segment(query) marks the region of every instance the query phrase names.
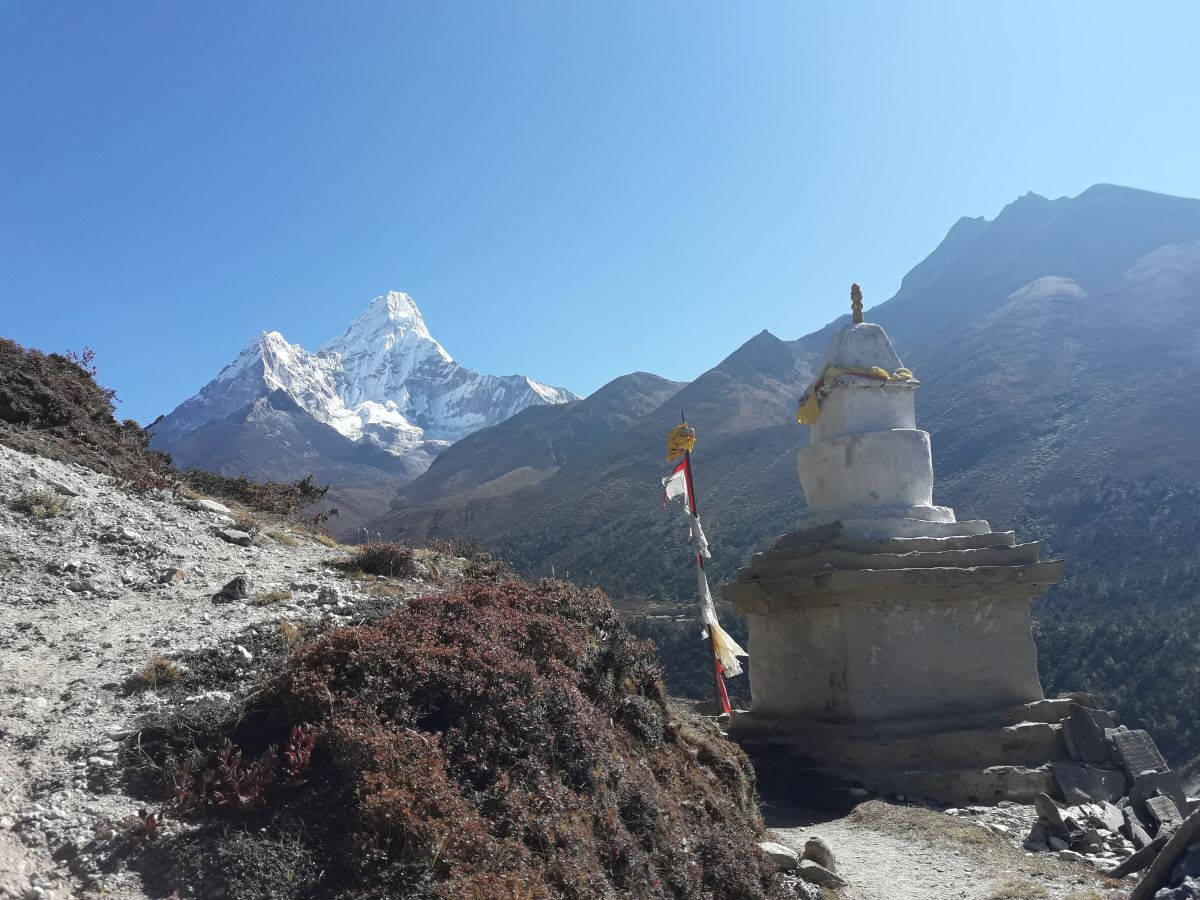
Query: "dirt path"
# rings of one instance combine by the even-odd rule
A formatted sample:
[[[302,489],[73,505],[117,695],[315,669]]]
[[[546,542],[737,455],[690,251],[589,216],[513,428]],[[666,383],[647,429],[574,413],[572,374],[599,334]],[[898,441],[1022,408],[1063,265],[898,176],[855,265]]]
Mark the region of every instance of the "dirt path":
[[[1117,900],[1127,896],[1130,884],[1119,885],[1096,874],[1090,867],[1061,861],[1047,855],[1031,855],[999,837],[931,809],[872,800],[861,804],[847,814],[834,817],[785,803],[768,806],[765,817],[774,839],[800,852],[808,836],[819,835],[830,845],[837,859],[838,871],[851,885],[841,893],[845,900],[1022,900],[1027,897],[1048,900]]]

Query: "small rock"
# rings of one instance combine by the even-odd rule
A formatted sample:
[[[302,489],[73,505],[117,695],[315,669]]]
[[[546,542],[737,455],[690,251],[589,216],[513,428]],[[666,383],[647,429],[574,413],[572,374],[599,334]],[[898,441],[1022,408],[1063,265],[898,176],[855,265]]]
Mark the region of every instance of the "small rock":
[[[0,816],[0,830],[12,830],[15,824],[13,819],[8,816]]]
[[[159,584],[167,584],[179,582],[185,580],[187,574],[185,570],[174,567],[169,567],[159,574],[158,579]]]
[[[317,597],[317,602],[322,605],[333,605],[342,603],[342,597],[338,588],[331,585],[320,587]]]
[[[1085,857],[1079,853],[1066,848],[1058,852],[1058,857],[1064,861],[1085,862]]]
[[[253,539],[250,534],[233,528],[225,528],[218,531],[217,535],[228,542],[243,547],[248,547],[252,545]]]
[[[783,871],[791,871],[796,869],[800,863],[799,855],[789,847],[775,842],[765,841],[758,844],[758,848],[765,854]]]
[[[801,858],[817,863],[833,873],[837,872],[836,860],[832,850],[826,841],[818,836],[812,836],[806,840]]]
[[[859,787],[853,787],[848,789],[848,793],[852,796],[858,798],[863,798],[869,795],[868,791]]]
[[[232,511],[227,507],[215,501],[206,499],[196,499],[187,501],[185,503],[186,508],[196,511],[201,511],[225,515],[231,515]]]
[[[810,860],[805,859],[800,861],[796,871],[800,878],[810,883],[824,887],[839,888],[847,886],[847,881],[819,864]]]
[[[77,497],[81,493],[73,487],[63,482],[57,481],[50,481],[50,485],[54,491],[64,496],[71,497]]]
[[[245,599],[249,596],[251,587],[250,579],[245,575],[238,575],[225,584],[220,591],[215,594],[212,599],[216,602],[225,602]]]
[[[1062,852],[1068,850],[1069,845],[1066,840],[1056,835],[1050,835],[1047,840],[1047,842],[1051,849]]]
[[[215,702],[231,702],[233,698],[232,692],[217,690],[213,690],[204,692],[200,694],[188,696],[184,698],[184,703],[200,703],[208,701]]]
[[[97,592],[97,587],[92,581],[85,579],[71,581],[67,584],[67,588],[71,591],[77,593],[91,592],[93,593]]]

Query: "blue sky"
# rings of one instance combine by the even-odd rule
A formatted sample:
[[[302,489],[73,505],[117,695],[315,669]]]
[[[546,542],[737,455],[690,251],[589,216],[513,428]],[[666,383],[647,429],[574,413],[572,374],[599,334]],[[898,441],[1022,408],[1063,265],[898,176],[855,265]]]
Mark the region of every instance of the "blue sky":
[[[1020,194],[1073,195],[1100,181],[1200,197],[1200,7],[1192,3],[808,3],[652,2],[300,3],[0,2],[0,334],[45,350],[95,347],[103,380],[120,391],[120,415],[147,421],[194,393],[260,330],[276,330],[311,349],[337,335],[371,298],[391,288],[413,294],[434,333],[458,360],[483,372],[519,372],[584,393],[629,370],[691,379],[762,329],[795,339],[846,310],[849,282],[862,282],[869,305],[884,301],[960,215],[993,215]]]

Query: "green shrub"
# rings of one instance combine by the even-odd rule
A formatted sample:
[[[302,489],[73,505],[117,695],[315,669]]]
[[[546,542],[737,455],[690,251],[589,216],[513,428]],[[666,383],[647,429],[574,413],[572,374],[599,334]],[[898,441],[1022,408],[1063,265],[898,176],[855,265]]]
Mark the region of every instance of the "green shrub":
[[[43,519],[54,518],[65,512],[69,505],[68,500],[51,491],[35,491],[21,494],[11,502],[11,506],[18,511],[34,517]]]

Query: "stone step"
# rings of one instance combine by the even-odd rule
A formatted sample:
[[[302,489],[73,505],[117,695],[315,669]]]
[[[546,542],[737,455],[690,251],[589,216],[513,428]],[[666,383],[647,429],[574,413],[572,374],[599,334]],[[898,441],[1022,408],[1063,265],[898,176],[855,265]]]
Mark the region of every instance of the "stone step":
[[[876,793],[925,799],[951,805],[994,805],[1002,800],[1030,804],[1039,793],[1055,794],[1054,777],[1048,766],[1030,767],[1015,767],[999,766],[981,770],[967,769],[952,771],[917,769],[906,771],[883,771],[848,768],[828,768],[805,770],[809,773],[859,784]]]
[[[887,739],[804,742],[808,747],[795,746],[793,751],[817,765],[837,764],[849,767],[885,771],[937,768],[942,770],[981,769],[998,766],[1038,766],[1052,761],[1069,759],[1061,725],[1057,724],[1027,722],[1001,728],[961,730]]]
[[[938,603],[977,599],[983,595],[995,600],[1018,600],[1032,598],[1062,579],[1063,565],[1060,559],[1020,565],[903,569],[857,570],[835,570],[777,578],[733,582],[722,586],[721,595],[741,615],[786,614],[803,608],[852,603],[869,603],[887,596],[894,602],[922,601]]]
[[[960,550],[1014,545],[1016,540],[1014,531],[996,532],[948,537],[921,537],[878,539],[853,538],[836,529],[831,529],[823,539],[810,540],[804,539],[811,531],[792,533],[776,538],[767,550],[753,555],[751,559],[793,558],[817,552],[823,549],[833,549],[861,553],[906,553],[916,551]]]
[[[878,553],[864,554],[834,549],[826,549],[805,557],[780,558],[772,560],[754,561],[737,572],[738,581],[779,578],[795,575],[808,575],[830,570],[870,570],[936,568],[969,568],[983,566],[1005,566],[1035,563],[1039,560],[1039,542],[1028,542],[1011,546],[1004,545],[969,549],[945,549],[937,551],[918,551],[902,553]]]

